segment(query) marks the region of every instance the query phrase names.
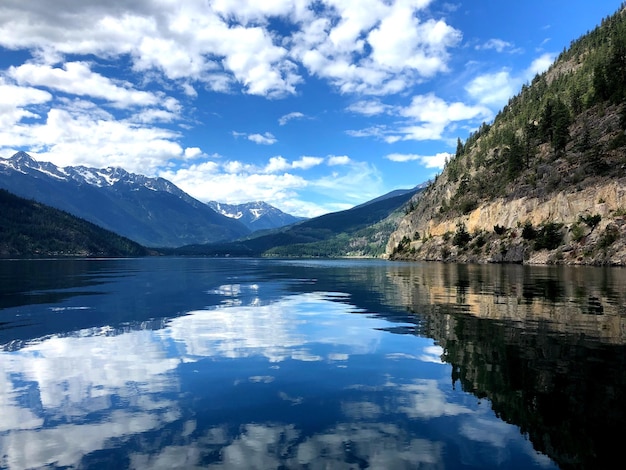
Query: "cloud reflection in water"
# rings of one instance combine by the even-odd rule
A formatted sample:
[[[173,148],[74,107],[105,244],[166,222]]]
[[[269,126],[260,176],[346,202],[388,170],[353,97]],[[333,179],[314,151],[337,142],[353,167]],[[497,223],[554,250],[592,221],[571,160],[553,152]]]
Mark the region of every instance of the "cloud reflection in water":
[[[254,294],[247,305],[224,304],[219,308],[193,311],[167,322],[163,328],[155,330],[132,329],[116,334],[107,329],[82,330],[70,335],[44,338],[15,351],[0,351],[0,468],[29,468],[49,465],[80,466],[98,450],[109,449],[123,454],[128,466],[136,468],[275,468],[282,464],[289,468],[349,468],[348,462],[367,464],[374,468],[441,467],[445,442],[430,439],[419,429],[426,421],[464,417],[462,421],[452,421],[449,441],[474,439],[473,420],[495,419],[469,405],[456,403],[441,388],[450,371],[437,358],[441,350],[428,339],[393,335],[379,328],[389,325],[385,320],[361,315],[346,296],[318,292],[288,296],[268,305],[259,305]],[[243,386],[257,392],[247,398],[250,416],[234,402]],[[410,370],[415,379],[394,379],[394,373]],[[221,288],[224,296],[243,291],[241,287]],[[500,447],[500,441],[488,441],[489,446]],[[256,416],[273,416],[264,423]],[[517,428],[503,424],[512,434]]]

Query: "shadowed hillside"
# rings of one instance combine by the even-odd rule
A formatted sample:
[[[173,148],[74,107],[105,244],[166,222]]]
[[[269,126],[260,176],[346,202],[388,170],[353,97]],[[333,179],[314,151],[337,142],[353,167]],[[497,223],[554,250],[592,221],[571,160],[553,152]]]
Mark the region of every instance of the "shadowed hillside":
[[[134,242],[67,213],[36,202],[24,199],[0,189],[0,257],[63,256],[82,256],[127,257],[144,256],[149,254],[149,250]]]

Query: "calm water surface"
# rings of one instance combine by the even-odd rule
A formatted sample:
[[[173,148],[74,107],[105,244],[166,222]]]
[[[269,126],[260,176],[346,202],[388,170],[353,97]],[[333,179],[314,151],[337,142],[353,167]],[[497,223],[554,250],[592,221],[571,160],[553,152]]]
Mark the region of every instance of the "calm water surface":
[[[613,447],[626,426],[626,270],[618,269],[389,263],[376,261],[301,261],[230,259],[153,258],[125,260],[74,260],[0,261],[0,468],[168,468],[303,469],[609,468],[612,460],[623,461],[621,446]]]

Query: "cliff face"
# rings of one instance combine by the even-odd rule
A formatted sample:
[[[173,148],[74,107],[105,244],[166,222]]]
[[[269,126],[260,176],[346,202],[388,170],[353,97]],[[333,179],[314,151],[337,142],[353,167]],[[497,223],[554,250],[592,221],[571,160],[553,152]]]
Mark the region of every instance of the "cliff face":
[[[442,220],[425,218],[420,219],[418,215],[404,218],[399,227],[391,236],[387,248],[387,255],[393,259],[472,262],[505,262],[539,264],[595,264],[626,265],[626,177],[576,192],[560,192],[545,200],[524,197],[512,200],[501,198],[480,206],[466,215]],[[536,249],[536,238],[523,238],[524,227],[527,223],[539,228],[548,221],[557,225],[561,240],[554,248],[547,247]],[[458,239],[459,227],[464,227],[470,237],[464,242]],[[600,217],[598,224],[592,227],[583,221],[593,216]]]
[[[626,77],[626,14],[622,10],[604,21],[600,27],[572,44],[570,51],[564,52],[548,71],[537,77],[508,103],[491,125],[484,124],[463,143],[459,140],[456,155],[449,161],[441,175],[413,200],[412,211],[405,216],[387,243],[386,256],[392,259],[440,260],[444,261],[597,264],[626,264],[626,81],[608,80],[615,75]]]

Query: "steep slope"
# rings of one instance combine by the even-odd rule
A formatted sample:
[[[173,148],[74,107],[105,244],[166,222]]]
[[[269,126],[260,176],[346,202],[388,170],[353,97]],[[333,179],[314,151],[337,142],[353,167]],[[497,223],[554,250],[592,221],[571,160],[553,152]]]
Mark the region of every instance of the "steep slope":
[[[442,173],[413,203],[414,210],[403,219],[389,240],[386,252],[391,259],[412,259],[495,262],[626,264],[626,94],[626,14],[623,9],[602,21],[602,25],[574,42],[545,73],[539,75],[504,107],[491,125],[484,124],[463,143],[459,140],[455,157],[449,162]]]
[[[65,256],[90,256],[113,257],[145,256],[149,254],[149,250],[134,242],[67,213],[14,195],[5,190],[0,190],[0,257]]]
[[[238,220],[246,226],[251,232],[278,228],[305,220],[305,218],[293,216],[282,211],[262,201],[251,202],[240,204],[228,204],[210,200],[207,204],[215,211],[225,216]]]
[[[249,233],[248,229],[237,221],[217,213],[205,204],[191,197],[167,180],[129,173],[120,168],[95,169],[81,166],[60,168],[50,163],[36,161],[24,152],[19,152],[9,159],[0,159],[0,187],[20,196],[32,199],[70,213],[147,246],[180,246],[191,243],[201,243],[234,239]]]
[[[399,217],[395,213],[403,207],[418,190],[412,191],[391,197],[382,197],[348,210],[323,215],[284,228],[271,231],[243,240],[229,243],[188,246],[174,251],[179,254],[226,255],[237,256],[322,256],[371,255],[382,253],[389,234],[396,226],[395,222]]]

